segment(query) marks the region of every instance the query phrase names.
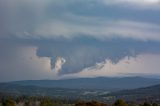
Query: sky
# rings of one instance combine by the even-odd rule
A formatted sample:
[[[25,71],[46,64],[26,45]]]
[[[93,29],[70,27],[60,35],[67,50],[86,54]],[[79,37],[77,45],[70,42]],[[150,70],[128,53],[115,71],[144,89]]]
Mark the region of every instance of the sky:
[[[160,0],[66,0],[0,0],[0,82],[20,80],[59,79],[69,78],[90,77],[113,77],[136,76],[146,76],[155,77],[160,76],[160,19]]]

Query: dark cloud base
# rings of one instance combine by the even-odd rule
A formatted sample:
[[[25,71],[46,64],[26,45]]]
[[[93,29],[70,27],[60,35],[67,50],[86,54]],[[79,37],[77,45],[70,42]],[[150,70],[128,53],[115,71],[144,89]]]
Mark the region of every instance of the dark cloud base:
[[[107,59],[112,61],[113,65],[117,63],[122,59],[127,56],[130,57],[135,57],[140,54],[144,54],[148,53],[155,54],[159,54],[160,52],[160,43],[155,41],[140,41],[127,38],[110,38],[103,40],[99,40],[89,37],[83,36],[79,36],[81,37],[76,37],[72,39],[59,38],[53,39],[16,39],[18,38],[7,41],[7,39],[5,42],[13,43],[20,45],[36,46],[38,48],[36,54],[37,52],[37,56],[42,57],[49,57],[51,60],[51,65],[53,70],[55,63],[57,57],[63,57],[66,61],[66,63],[64,64],[60,73],[61,74],[75,73],[80,71],[85,68],[92,66],[99,62],[101,62]]]

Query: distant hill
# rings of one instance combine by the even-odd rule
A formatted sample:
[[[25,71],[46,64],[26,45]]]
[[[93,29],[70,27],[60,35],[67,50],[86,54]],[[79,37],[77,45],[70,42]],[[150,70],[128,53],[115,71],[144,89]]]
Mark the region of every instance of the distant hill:
[[[146,95],[144,96],[160,96],[160,84],[158,85],[156,85],[148,87],[141,88],[130,90],[124,90],[116,92],[111,93],[108,95],[117,96],[123,96],[121,95],[125,96],[123,95],[130,96],[138,96],[138,97]]]
[[[70,99],[78,99],[80,98],[86,100],[92,100],[109,101],[113,101],[117,99],[121,98],[128,101],[138,101],[143,102],[147,100],[160,103],[160,80],[156,79],[143,78],[139,77],[128,77],[124,78],[83,78],[79,79],[59,80],[51,80],[23,81],[19,81],[4,83],[0,83],[0,97],[9,96],[20,96],[24,95],[29,96],[43,96],[60,97],[64,98],[66,97]]]
[[[29,86],[34,86],[50,88],[60,88],[77,89],[102,89],[110,91],[113,91],[127,89],[134,89],[144,87],[150,86],[158,84],[160,84],[160,79],[143,78],[141,77],[133,77],[117,78],[100,77],[96,78],[83,78],[75,79],[57,80],[31,80],[21,81],[9,82],[9,84],[13,84]]]

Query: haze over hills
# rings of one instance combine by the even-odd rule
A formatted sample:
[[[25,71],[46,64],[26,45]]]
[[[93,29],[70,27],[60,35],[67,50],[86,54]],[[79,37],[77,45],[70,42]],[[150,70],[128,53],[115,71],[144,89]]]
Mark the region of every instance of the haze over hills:
[[[9,84],[16,84],[24,86],[35,86],[49,88],[60,88],[77,89],[102,89],[110,91],[120,90],[127,89],[132,89],[144,87],[150,86],[158,84],[160,84],[160,79],[147,78],[139,77],[132,77],[116,78],[102,77],[98,77],[96,78],[81,78],[73,79],[55,80],[31,80],[17,81],[7,83]]]

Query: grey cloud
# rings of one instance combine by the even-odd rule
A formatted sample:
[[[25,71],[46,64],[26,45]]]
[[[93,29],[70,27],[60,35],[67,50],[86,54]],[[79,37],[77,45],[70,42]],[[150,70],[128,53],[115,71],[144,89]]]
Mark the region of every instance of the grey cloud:
[[[1,27],[1,36],[16,36],[22,38],[55,38],[61,36],[68,38],[76,36],[80,34],[84,34],[88,36],[92,36],[98,38],[102,36],[112,37],[113,35],[117,35],[121,37],[130,37],[135,38],[134,36],[138,39],[145,39],[145,38],[154,40],[158,38],[159,31],[155,31],[146,36],[143,35],[148,34],[147,29],[143,29],[140,27],[138,31],[130,26],[128,30],[131,32],[127,32],[124,30],[127,26],[123,29],[120,29],[122,25],[115,25],[121,21],[126,21],[134,23],[146,23],[150,25],[157,23],[156,24],[159,29],[159,18],[160,16],[156,14],[159,13],[159,10],[143,10],[139,11],[137,10],[133,10],[129,8],[127,9],[120,6],[113,7],[112,5],[106,5],[101,1],[93,0],[89,0],[85,1],[81,0],[73,1],[75,0],[70,0],[66,2],[65,0],[57,1],[59,0],[52,0],[40,1],[36,0],[32,1],[30,0],[26,1],[16,0],[14,2],[12,0],[0,1],[1,7],[0,15],[2,13],[0,22],[2,22]],[[112,3],[112,1],[108,0],[107,3]],[[108,31],[116,29],[114,32]],[[141,34],[142,38],[137,37]],[[117,29],[121,30],[123,31],[118,31]],[[125,22],[123,25],[125,26]]]

